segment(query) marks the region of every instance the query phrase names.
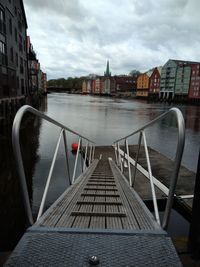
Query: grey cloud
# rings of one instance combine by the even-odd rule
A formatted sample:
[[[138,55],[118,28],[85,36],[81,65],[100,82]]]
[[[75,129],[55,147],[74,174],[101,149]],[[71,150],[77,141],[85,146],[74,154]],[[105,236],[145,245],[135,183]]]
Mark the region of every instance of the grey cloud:
[[[126,0],[122,1],[118,0],[99,0],[95,1],[91,0],[75,0],[71,1],[67,0],[63,1],[59,0],[44,1],[34,0],[24,0],[25,5],[27,12],[27,18],[32,42],[38,53],[41,63],[49,73],[49,76],[62,77],[82,75],[88,73],[103,73],[105,67],[106,59],[110,59],[112,74],[127,73],[132,69],[146,70],[154,66],[164,64],[168,58],[175,58],[195,60],[199,60],[200,40],[199,16],[200,0],[161,0],[157,1],[149,0]]]
[[[57,14],[59,16],[65,16],[70,18],[71,19],[76,20],[80,20],[80,19],[85,17],[85,11],[78,0],[69,1],[69,0],[43,0],[24,0],[24,4],[32,10],[32,12],[36,11],[37,12],[41,12],[41,13],[45,11],[50,12],[50,14],[53,13]]]

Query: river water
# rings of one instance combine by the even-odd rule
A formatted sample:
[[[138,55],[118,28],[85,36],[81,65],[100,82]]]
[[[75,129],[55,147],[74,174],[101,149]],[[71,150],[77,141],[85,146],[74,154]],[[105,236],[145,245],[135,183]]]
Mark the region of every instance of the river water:
[[[150,103],[140,100],[125,100],[106,97],[76,95],[61,93],[53,93],[48,95],[41,106],[41,111],[97,143],[97,145],[111,145],[115,140],[128,134],[139,127],[140,127],[172,107],[168,104],[164,103]],[[33,213],[36,216],[41,199],[59,133],[59,129],[53,125],[47,122],[30,118],[24,121],[21,135],[23,158],[25,162],[25,169],[28,179],[29,193],[31,197]],[[6,233],[9,232],[9,238],[15,234],[15,239],[17,239],[16,228],[21,227],[19,231],[22,231],[22,222],[20,224],[18,219],[20,215],[20,221],[24,220],[24,216],[20,207],[19,186],[16,180],[16,173],[12,151],[10,137],[3,134],[1,136],[1,158],[4,162],[1,165],[1,180],[3,200],[0,203],[1,214],[5,217],[9,218],[9,223],[5,220],[2,229],[4,229],[3,238],[6,239]],[[196,171],[200,140],[199,136],[200,130],[200,108],[196,106],[184,105],[174,105],[182,111],[185,120],[186,128],[186,140],[182,164],[192,171]],[[170,116],[147,130],[147,139],[148,145],[170,158],[174,158],[177,135],[176,120]],[[46,208],[53,203],[69,184],[67,177],[66,164],[66,155],[64,150],[62,141],[60,146],[56,163],[45,207]],[[79,141],[75,135],[67,134],[67,138],[69,151],[68,152],[72,175],[74,160],[75,156],[70,151],[71,143]],[[129,139],[129,144],[137,143],[138,136]],[[80,171],[80,163],[78,166],[77,175]],[[11,134],[10,128],[7,135]]]

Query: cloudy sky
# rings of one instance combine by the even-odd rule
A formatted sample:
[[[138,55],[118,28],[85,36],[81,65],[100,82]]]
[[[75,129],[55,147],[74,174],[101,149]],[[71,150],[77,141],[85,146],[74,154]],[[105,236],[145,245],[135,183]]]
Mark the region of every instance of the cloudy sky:
[[[28,24],[28,33],[31,37],[31,41],[39,59],[43,70],[47,72],[48,79],[63,77],[76,76],[83,76],[92,73],[103,74],[106,64],[106,60],[109,59],[112,74],[127,74],[134,69],[145,71],[155,66],[163,65],[169,58],[173,58],[185,60],[200,61],[200,0],[194,0],[90,0],[24,0],[25,7]]]

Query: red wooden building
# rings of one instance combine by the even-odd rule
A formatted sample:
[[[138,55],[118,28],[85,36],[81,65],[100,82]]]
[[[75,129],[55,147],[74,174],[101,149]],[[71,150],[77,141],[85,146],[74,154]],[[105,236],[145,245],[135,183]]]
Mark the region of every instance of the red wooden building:
[[[196,63],[198,64],[192,64],[191,67],[191,78],[190,82],[189,91],[188,95],[189,99],[198,99],[199,101],[200,97],[200,63]]]
[[[155,67],[150,77],[149,82],[149,96],[152,97],[157,97],[159,96],[160,88],[160,78],[161,68],[159,68]]]

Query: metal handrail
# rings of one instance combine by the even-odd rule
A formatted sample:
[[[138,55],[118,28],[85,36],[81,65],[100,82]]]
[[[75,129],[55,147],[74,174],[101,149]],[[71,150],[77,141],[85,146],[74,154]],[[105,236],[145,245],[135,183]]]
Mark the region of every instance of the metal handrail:
[[[144,134],[144,130],[149,127],[171,114],[175,115],[177,121],[178,127],[178,139],[175,158],[174,161],[175,162],[171,177],[170,187],[164,215],[162,223],[162,228],[166,229],[168,225],[174,198],[175,190],[176,185],[182,157],[185,141],[185,125],[183,116],[180,110],[176,108],[171,108],[170,110],[162,114],[142,127],[134,131],[130,134],[115,141],[114,146],[118,153],[118,157],[115,158],[122,171],[122,163],[120,151],[119,142],[125,140],[126,147],[128,150],[127,139],[136,134],[140,133],[139,137],[138,148],[135,164],[134,174],[133,181],[129,171],[129,180],[133,182],[131,182],[131,186],[133,184],[137,167],[138,160],[138,156],[140,148],[142,138],[144,139],[145,153],[147,161],[149,176],[151,182],[152,194],[154,202],[154,209],[156,213],[158,212],[157,207],[157,202],[155,203],[155,197],[154,182],[152,185],[152,176],[150,163],[146,141],[145,135]],[[159,222],[158,213],[156,216],[157,221]],[[124,150],[125,152],[125,147]]]
[[[20,128],[22,119],[25,113],[28,112],[33,114],[59,127],[61,130],[57,143],[50,169],[46,184],[43,195],[37,219],[38,220],[41,215],[43,211],[47,193],[52,175],[58,150],[62,136],[64,140],[65,152],[67,152],[67,142],[66,138],[65,131],[67,131],[78,136],[79,138],[79,148],[77,152],[76,157],[74,168],[73,176],[71,182],[69,171],[69,166],[68,157],[66,160],[70,184],[74,182],[77,164],[79,150],[80,148],[80,143],[82,143],[82,138],[95,148],[94,142],[87,138],[74,131],[62,124],[48,116],[28,105],[25,105],[19,109],[16,115],[13,123],[12,132],[12,138],[13,150],[16,162],[17,170],[19,175],[22,194],[24,206],[27,217],[28,224],[31,225],[33,224],[33,219],[31,207],[29,197],[26,180],[22,157],[20,145]],[[93,158],[90,157],[89,164],[92,162]]]

